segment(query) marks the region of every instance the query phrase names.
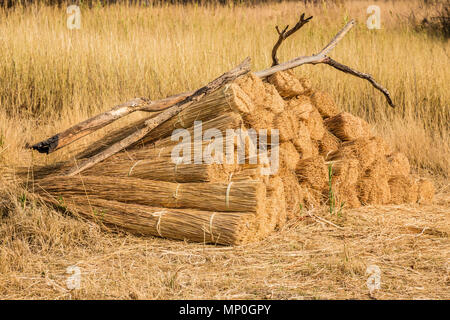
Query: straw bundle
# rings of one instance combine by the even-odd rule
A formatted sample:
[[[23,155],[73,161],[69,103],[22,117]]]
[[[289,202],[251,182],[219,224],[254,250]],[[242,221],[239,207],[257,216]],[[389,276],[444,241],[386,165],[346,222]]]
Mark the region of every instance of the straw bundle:
[[[313,108],[313,111],[311,112],[309,117],[305,122],[308,128],[310,133],[311,139],[318,141],[321,140],[326,130],[324,126],[323,120],[321,116],[316,108]]]
[[[63,202],[67,209],[106,225],[114,225],[140,235],[149,235],[175,239],[217,244],[234,245],[249,242],[256,236],[255,223],[256,218],[254,213],[238,212],[214,212],[189,209],[172,209],[139,205],[95,198],[78,197],[74,196]]]
[[[313,104],[317,109],[322,117],[324,118],[328,118],[336,116],[339,112],[339,110],[335,103],[333,99],[328,93],[321,91],[315,91],[311,96],[311,100]]]
[[[262,106],[268,110],[269,110],[275,114],[279,114],[285,110],[285,103],[283,99],[278,92],[274,86],[268,83],[264,83],[265,89],[265,98]]]
[[[286,201],[284,187],[282,179],[278,176],[273,176],[270,180],[267,186],[267,202],[266,206],[268,213],[269,221],[268,228],[272,232],[275,228],[281,229],[284,225],[286,221],[287,214],[286,207]]]
[[[347,142],[342,143],[341,147],[336,151],[330,153],[327,158],[327,161],[333,161],[337,160],[350,158],[359,160],[360,165],[362,170],[365,171],[380,155],[377,142],[372,138],[360,138],[353,141]]]
[[[376,179],[386,179],[390,174],[389,168],[389,164],[385,157],[380,157],[376,158],[374,162],[364,171],[363,175],[367,177],[370,177]]]
[[[261,130],[267,129],[267,133],[269,136],[270,132],[270,129],[274,128],[274,124],[275,114],[272,112],[268,110],[264,109],[258,109],[257,112],[251,113],[245,116],[245,121],[248,126],[249,127],[258,130],[263,129]]]
[[[403,153],[397,152],[392,154],[387,157],[388,165],[388,170],[390,175],[402,175],[406,177],[409,175],[410,171],[410,166],[409,162],[407,158]]]
[[[210,164],[183,164],[183,158],[174,159],[166,158],[161,159],[131,160],[118,160],[111,162],[105,164],[101,163],[85,171],[83,174],[87,175],[119,177],[131,177],[143,179],[156,180],[174,182],[221,182],[226,181],[230,174],[235,171],[236,165]]]
[[[300,157],[293,143],[289,142],[284,142],[280,144],[279,149],[279,172],[283,172],[287,170],[295,170],[296,166],[300,159]]]
[[[56,197],[85,196],[151,206],[161,206],[169,208],[191,208],[214,211],[255,212],[263,216],[265,211],[266,187],[260,182],[249,181],[226,183],[176,183],[129,178],[98,177],[94,176],[76,177],[58,177],[46,178],[38,182],[39,188],[38,192],[42,194],[49,194]]]
[[[313,105],[309,97],[304,95],[300,95],[295,97],[288,100],[286,109],[288,110],[292,110],[297,117],[299,121],[304,121],[308,119],[310,115],[310,114],[314,109]]]
[[[433,184],[430,180],[424,179],[420,179],[417,181],[418,189],[418,197],[417,202],[421,204],[431,204],[435,193],[435,188]]]
[[[163,123],[148,134],[145,140],[150,141],[168,136],[170,136],[175,129],[192,127],[195,121],[207,121],[217,117],[218,114],[222,114],[230,112],[234,112],[242,114],[246,114],[254,112],[255,107],[249,97],[235,84],[230,84],[206,96],[199,101],[191,105],[174,117]]]
[[[411,178],[400,175],[396,175],[391,177],[388,182],[389,184],[391,196],[391,201],[393,204],[412,203],[416,202],[418,199],[418,184]]]
[[[371,137],[371,132],[370,127],[367,122],[360,118],[356,117],[351,114],[346,112],[341,113],[325,120],[325,126],[337,137],[343,141],[351,141],[360,138]]]
[[[328,185],[328,170],[324,160],[322,156],[318,156],[312,158],[304,159],[300,160],[295,170],[299,182],[306,184],[312,189],[320,191],[326,190]]]
[[[326,129],[322,138],[319,142],[318,144],[319,148],[319,154],[325,157],[332,152],[338,150],[341,144],[341,142],[337,137],[327,130]]]
[[[361,204],[357,196],[356,186],[359,176],[359,162],[355,159],[344,159],[339,161],[332,163],[332,189],[337,200],[337,206],[344,205],[345,207],[354,208],[361,206]]]
[[[316,144],[312,142],[308,128],[304,122],[299,122],[299,128],[297,132],[297,138],[293,139],[293,143],[297,151],[299,152],[301,159],[304,159],[316,156],[320,153],[319,152]]]
[[[297,136],[299,128],[299,123],[295,114],[292,110],[288,110],[275,116],[274,127],[278,129],[279,133],[280,141],[283,142],[289,141],[295,139]]]
[[[301,187],[294,172],[289,172],[282,175],[281,178],[283,183],[286,205],[287,219],[290,220],[299,215],[300,207],[303,202],[304,191]]]
[[[343,159],[338,161],[330,163],[332,170],[333,175],[332,176],[332,181],[339,184],[343,184],[354,185],[357,183],[360,173],[359,166],[359,162],[355,159]]]
[[[256,76],[252,73],[251,73],[237,79],[235,82],[241,89],[250,99],[255,107],[255,108],[260,109],[265,109],[274,113],[277,114],[285,110],[285,103],[284,101],[274,86],[268,83],[264,83],[260,78]]]
[[[391,190],[387,180],[385,179],[377,179],[370,177],[364,177],[358,182],[357,186],[357,190],[359,195],[359,199],[362,205],[379,204],[386,204],[390,203],[391,199]]]
[[[139,122],[117,130],[105,137],[93,142],[82,151],[75,156],[75,158],[79,159],[92,157],[94,155],[105,150],[111,145],[121,140],[138,129],[143,124],[143,120]],[[233,129],[240,128],[243,124],[243,120],[240,114],[236,113],[225,113],[202,123],[202,130],[205,131],[209,129],[217,129],[224,133],[225,133],[227,129]],[[172,141],[171,136],[169,136],[159,140],[154,140],[151,135],[149,138],[145,137],[137,143],[126,149],[127,150],[146,147],[147,145],[151,143],[156,146],[176,145],[179,141]],[[192,127],[187,129],[192,137],[194,136],[194,128]]]
[[[309,80],[305,78],[297,78],[292,70],[286,71],[278,72],[268,77],[268,81],[275,86],[278,91],[283,98],[289,98],[295,96],[309,93],[311,89],[311,84]]]

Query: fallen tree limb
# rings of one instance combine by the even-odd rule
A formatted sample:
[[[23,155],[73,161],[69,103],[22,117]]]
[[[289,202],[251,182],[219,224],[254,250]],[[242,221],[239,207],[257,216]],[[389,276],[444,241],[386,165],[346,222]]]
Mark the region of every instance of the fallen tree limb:
[[[233,81],[238,77],[247,73],[250,71],[250,58],[246,58],[239,66],[217,78],[205,86],[199,89],[189,96],[167,109],[163,111],[155,117],[147,120],[145,123],[144,127],[136,131],[122,140],[114,144],[105,150],[85,160],[81,163],[68,171],[67,176],[73,176],[94,165],[104,160],[132,144],[138,141],[159,125],[179,113],[194,102],[199,100],[206,95],[216,90],[225,84]]]

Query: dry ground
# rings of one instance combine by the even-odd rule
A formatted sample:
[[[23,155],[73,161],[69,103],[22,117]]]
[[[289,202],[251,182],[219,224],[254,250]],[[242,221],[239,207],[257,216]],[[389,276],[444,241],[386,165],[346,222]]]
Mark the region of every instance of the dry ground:
[[[442,187],[433,204],[426,206],[406,205],[362,208],[354,210],[344,210],[341,216],[332,216],[324,209],[304,212],[302,218],[261,242],[235,247],[229,247],[187,243],[156,238],[144,238],[118,232],[102,231],[98,225],[70,217],[17,197],[11,189],[2,193],[3,208],[8,207],[8,212],[0,221],[0,297],[6,299],[244,299],[450,299],[450,244],[449,240],[450,228],[450,194],[447,186]],[[368,265],[377,265],[381,271],[381,289],[370,295],[366,282],[369,276],[366,272]],[[81,271],[81,286],[79,290],[68,290],[66,267],[77,265]]]

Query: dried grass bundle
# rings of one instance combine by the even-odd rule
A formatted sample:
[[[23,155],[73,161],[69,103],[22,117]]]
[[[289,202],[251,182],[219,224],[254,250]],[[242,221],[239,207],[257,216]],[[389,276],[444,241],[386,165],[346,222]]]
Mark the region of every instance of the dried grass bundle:
[[[328,169],[322,156],[311,157],[313,158],[304,159],[300,160],[295,170],[298,179],[300,183],[306,184],[312,189],[316,190],[321,191],[327,190],[328,184]]]
[[[328,118],[336,116],[339,112],[339,110],[330,94],[327,93],[322,91],[315,91],[311,96],[311,100],[313,104],[323,118]]]
[[[391,196],[391,203],[395,204],[410,203],[415,203],[418,199],[418,184],[410,177],[406,177],[401,175],[391,176],[388,182],[389,184]]]
[[[309,93],[311,89],[311,84],[309,80],[305,78],[297,78],[292,70],[287,70],[289,71],[284,71],[278,72],[268,77],[268,81],[275,86],[280,95],[284,98],[289,98],[295,96]]]
[[[337,161],[331,164],[332,166],[332,189],[336,198],[336,206],[340,207],[342,205],[348,208],[356,208],[361,206],[356,189],[356,184],[359,178],[359,164],[358,160],[354,159],[342,159],[344,160]]]
[[[138,124],[133,124],[124,128],[116,130],[106,137],[95,141],[88,146],[81,152],[76,155],[75,158],[79,159],[92,157],[94,155],[105,150],[111,145],[121,140],[135,131],[140,128]],[[243,120],[240,114],[236,113],[227,113],[225,114],[221,114],[214,118],[202,123],[202,131],[215,128],[221,131],[225,137],[226,129],[233,129],[240,128],[243,124]],[[152,145],[159,147],[169,145],[174,145],[178,143],[178,141],[172,141],[170,136],[155,141],[151,135],[149,138],[145,137],[125,150],[130,150],[142,148]],[[191,127],[187,129],[192,137],[194,136],[194,128]]]
[[[417,202],[421,204],[430,204],[432,203],[435,192],[435,188],[431,180],[421,178],[417,181],[418,189],[418,197]]]
[[[310,135],[309,130],[305,123],[302,120],[299,124],[299,128],[297,132],[297,137],[293,141],[294,146],[299,153],[301,159],[304,159],[316,156],[319,154],[319,151],[316,144],[312,142]]]
[[[294,140],[298,136],[299,124],[297,118],[292,110],[288,110],[275,116],[274,127],[279,130],[280,141],[283,142]]]
[[[294,218],[299,216],[300,206],[303,202],[304,193],[304,189],[301,188],[297,178],[294,172],[287,172],[281,176],[281,178],[283,183],[285,198],[286,211],[287,215],[286,216],[287,220],[290,220]]]
[[[342,159],[328,164],[332,166],[332,174],[333,172],[332,179],[333,183],[340,184],[354,185],[357,183],[360,173],[359,163],[358,160],[349,158],[351,159]]]
[[[287,170],[290,171],[295,170],[300,159],[300,157],[295,147],[292,142],[284,142],[280,144],[279,149],[279,170],[280,174],[281,174]]]
[[[287,105],[286,109],[288,110],[292,110],[296,116],[299,121],[304,121],[308,119],[310,115],[310,114],[314,109],[313,105],[309,97],[304,95],[300,95],[290,99],[287,101]]]
[[[285,110],[285,102],[278,92],[274,86],[268,83],[264,83],[265,89],[265,97],[262,105],[265,109],[269,110],[275,114],[279,114]]]
[[[381,156],[375,159],[375,160],[363,173],[364,176],[369,177],[376,179],[385,179],[389,177],[390,173],[389,168],[389,164],[385,157]]]
[[[410,164],[407,158],[404,154],[399,152],[395,152],[387,157],[388,167],[388,171],[389,175],[402,175],[406,177],[410,174]]]
[[[336,207],[353,208],[357,208],[361,206],[361,202],[358,198],[358,194],[355,185],[341,184],[333,186],[333,189],[334,195],[336,199]]]
[[[351,141],[360,138],[364,138],[372,136],[369,124],[364,120],[346,112],[343,112],[339,114],[330,118],[326,119],[324,123],[328,130],[341,140],[344,141]]]
[[[305,122],[308,128],[310,133],[311,139],[318,141],[322,139],[324,134],[326,130],[324,126],[323,120],[321,116],[316,108],[313,108],[313,111],[311,112],[309,117]]]
[[[353,141],[347,142],[342,143],[340,148],[336,151],[330,153],[327,158],[327,161],[333,161],[342,159],[346,159],[350,158],[359,160],[360,166],[362,171],[365,171],[376,159],[380,157],[379,148],[377,142],[372,138],[361,138]]]
[[[388,181],[385,179],[377,179],[370,177],[364,177],[359,181],[357,185],[358,197],[362,205],[379,204],[386,204],[390,203],[391,199],[391,191],[389,187]]]
[[[282,179],[278,176],[274,176],[269,179],[269,183],[267,185],[267,202],[266,206],[268,213],[268,217],[269,221],[268,226],[269,232],[271,232],[276,228],[281,229],[285,225],[287,213],[286,208],[286,203],[285,192],[283,183]]]
[[[264,184],[256,181],[251,181],[224,183],[176,183],[129,178],[99,177],[95,176],[75,177],[58,177],[45,178],[37,182],[36,191],[43,195],[49,194],[55,197],[84,196],[151,206],[161,206],[169,208],[192,208],[210,211],[255,212],[261,216],[265,216],[265,209],[266,189]]]
[[[266,129],[269,136],[270,132],[270,129],[274,128],[274,124],[275,114],[269,110],[259,108],[253,113],[244,116],[245,122],[247,127],[255,129],[255,130]]]
[[[109,161],[105,163],[101,163],[85,171],[82,175],[99,176],[124,177],[130,177],[153,180],[173,182],[224,182],[235,170],[237,165],[215,164],[183,164],[183,158],[174,159],[170,158],[158,158],[156,159],[134,160],[121,160]]]
[[[326,129],[322,138],[319,142],[318,144],[319,148],[319,154],[325,157],[332,152],[338,150],[341,144],[341,142],[337,137],[327,130]]]
[[[254,213],[228,212],[214,212],[189,209],[172,209],[117,202],[118,201],[73,196],[64,200],[64,206],[70,211],[106,225],[114,225],[140,235],[149,235],[181,240],[228,245],[235,245],[245,243],[252,240],[255,236],[255,222],[256,218]]]

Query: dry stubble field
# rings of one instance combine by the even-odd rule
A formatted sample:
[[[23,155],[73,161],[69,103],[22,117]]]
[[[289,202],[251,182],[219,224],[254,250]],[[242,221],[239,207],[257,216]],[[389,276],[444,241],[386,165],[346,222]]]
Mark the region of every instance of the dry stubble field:
[[[275,25],[295,22],[298,13],[304,11],[314,16],[313,21],[282,46],[280,60],[317,52],[349,18],[357,18],[358,24],[332,53],[333,58],[371,74],[391,91],[398,106],[394,111],[386,105],[382,96],[365,82],[323,66],[307,66],[296,69],[297,73],[309,76],[315,86],[331,93],[341,108],[363,117],[394,147],[408,156],[416,173],[432,177],[437,187],[436,197],[432,205],[374,206],[345,211],[339,216],[331,216],[325,208],[304,212],[302,218],[262,242],[236,247],[226,247],[186,243],[162,239],[136,237],[117,230],[108,232],[91,222],[59,213],[28,197],[15,185],[0,184],[0,297],[6,299],[41,298],[62,299],[112,298],[137,299],[217,298],[232,299],[280,299],[375,298],[384,299],[415,298],[449,299],[449,271],[450,193],[448,179],[450,171],[449,106],[449,41],[414,29],[409,18],[412,10],[425,14],[431,8],[423,7],[419,1],[376,2],[381,8],[382,30],[368,30],[365,25],[367,1],[340,1],[338,5],[322,4],[305,8],[302,4],[286,3],[250,7],[240,6],[211,7],[193,6],[171,6],[140,8],[124,6],[82,8],[82,29],[67,30],[65,8],[38,6],[0,11],[0,166],[11,166],[53,162],[67,157],[89,139],[74,147],[48,156],[36,156],[23,148],[26,142],[35,142],[116,104],[137,96],[158,98],[196,88],[228,69],[248,55],[253,59],[253,70],[259,70],[271,65],[270,50],[276,38]],[[370,297],[366,282],[368,265],[377,265],[381,271],[381,288]],[[82,273],[80,290],[72,290],[66,288],[66,267],[77,265]]]

